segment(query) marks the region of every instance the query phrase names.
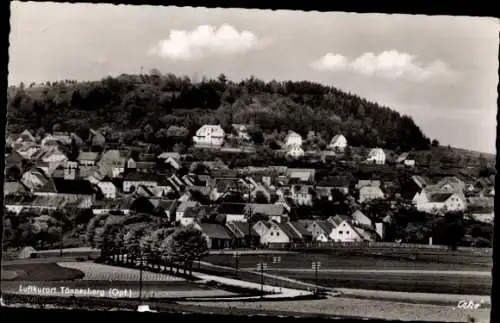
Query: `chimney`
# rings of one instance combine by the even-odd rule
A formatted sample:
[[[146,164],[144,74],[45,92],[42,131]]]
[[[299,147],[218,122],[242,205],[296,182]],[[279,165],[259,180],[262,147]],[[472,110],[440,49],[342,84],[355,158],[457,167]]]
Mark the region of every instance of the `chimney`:
[[[382,240],[384,239],[385,235],[385,228],[384,223],[380,222],[379,222],[375,224],[376,228],[376,232]]]

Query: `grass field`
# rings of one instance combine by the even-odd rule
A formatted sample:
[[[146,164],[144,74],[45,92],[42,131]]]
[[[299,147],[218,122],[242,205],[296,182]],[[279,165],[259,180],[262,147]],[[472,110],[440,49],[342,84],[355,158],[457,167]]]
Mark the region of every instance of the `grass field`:
[[[99,280],[110,281],[139,281],[140,270],[108,265],[89,262],[63,262],[58,264],[64,268],[75,269],[85,273],[83,279],[95,281]],[[143,281],[183,281],[183,279],[178,277],[166,274],[143,271]]]
[[[340,253],[334,254],[303,252],[305,253],[269,254],[256,255],[254,254],[243,254],[239,255],[239,268],[256,268],[257,264],[262,261],[267,263],[269,268],[311,268],[312,262],[317,261],[321,262],[321,268],[330,269],[407,269],[430,270],[491,270],[492,266],[492,259],[488,257],[457,256],[452,259],[446,259],[442,257],[440,261],[431,255],[423,255],[414,260],[402,257],[396,258],[392,256],[380,255],[353,255],[349,253]],[[210,255],[204,258],[204,261],[217,265],[235,267],[235,259],[232,255],[223,254],[219,255]],[[274,260],[280,261],[274,264]]]
[[[81,271],[74,268],[64,268],[55,263],[35,263],[33,264],[26,264],[6,265],[2,266],[2,280],[29,281],[60,281],[81,279],[86,275]]]

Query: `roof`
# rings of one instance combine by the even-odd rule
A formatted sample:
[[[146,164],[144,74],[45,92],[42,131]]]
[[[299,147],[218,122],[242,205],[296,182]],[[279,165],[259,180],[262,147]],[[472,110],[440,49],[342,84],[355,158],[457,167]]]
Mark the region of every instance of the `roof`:
[[[331,176],[318,181],[317,186],[324,187],[348,187],[350,183],[349,178],[346,176]]]
[[[383,193],[383,192],[380,187],[366,186],[364,186],[360,188],[360,195],[369,194],[375,194],[382,195]]]
[[[114,149],[106,151],[102,154],[102,155],[99,161],[99,163],[103,164],[124,163],[125,163],[125,160],[129,157],[129,153],[128,152]]]
[[[98,158],[99,154],[95,152],[85,152],[81,151],[78,156],[77,159],[77,160],[82,161],[82,160],[89,161],[96,161]]]
[[[414,175],[413,177],[412,175],[412,179],[421,189],[424,188],[430,184],[428,180],[424,177],[418,175]]]
[[[403,162],[405,160],[409,157],[409,153],[407,152],[405,152],[400,155],[399,156],[397,159],[397,163]]]
[[[350,222],[351,218],[349,216],[340,214],[338,215],[337,215],[332,218],[331,219],[332,223],[333,223],[337,226],[338,226],[345,221]]]
[[[222,214],[238,214],[240,215],[245,214],[245,210],[247,205],[243,203],[222,203],[219,209],[219,213]]]
[[[249,226],[250,225],[249,222],[235,221],[231,221],[226,223],[229,224],[227,225],[237,228],[239,232],[240,232],[244,235],[242,236],[248,236]],[[251,231],[252,229],[252,236],[258,236],[258,234],[252,226]]]
[[[286,223],[276,223],[276,224],[289,238],[294,239],[300,239],[302,238],[300,234],[293,229],[290,225],[289,222],[284,222]]]
[[[454,193],[434,193],[430,195],[429,200],[431,202],[438,203],[442,203],[449,199],[453,194]]]
[[[300,222],[296,221],[293,221],[288,223],[293,226],[302,236],[311,236],[312,234],[312,233],[308,231],[304,225]]]
[[[378,148],[374,148],[369,151],[369,157],[374,156],[378,154],[384,154],[386,153],[382,150],[384,149]]]
[[[137,182],[146,181],[157,182],[157,176],[154,174],[143,173],[136,171],[132,171],[124,174],[123,179],[125,181],[139,181]]]
[[[203,223],[199,224],[200,227],[202,232],[210,238],[213,239],[220,239],[229,240],[233,238],[232,236],[224,226],[219,224],[207,223]]]
[[[315,174],[316,173],[315,169],[303,169],[293,168],[289,168],[287,171],[287,175],[291,178],[298,178],[303,181],[314,180]]]
[[[361,188],[367,186],[376,187],[380,187],[381,185],[381,181],[379,180],[359,180],[357,186],[359,188]]]
[[[336,143],[337,141],[343,137],[345,138],[342,134],[339,134],[335,135],[332,139],[330,143],[331,145]]]
[[[180,159],[180,154],[176,152],[163,152],[162,154],[158,155],[158,157],[156,158],[163,159],[169,159],[167,158],[172,157],[176,159]]]
[[[285,214],[285,209],[283,205],[281,204],[250,204],[246,207],[251,207],[252,214],[256,214],[258,213],[263,214],[269,216],[281,216]]]
[[[139,169],[148,169],[155,168],[156,164],[155,162],[139,161],[137,162],[136,163],[136,168]]]
[[[317,220],[319,221],[314,221],[322,230],[328,234],[334,229],[334,225],[331,222],[323,220]]]
[[[363,222],[367,221],[371,222],[371,219],[365,215],[359,210],[356,210],[351,216],[354,221]]]
[[[189,208],[195,207],[200,203],[193,201],[185,201],[181,203],[180,204],[177,209],[177,212],[184,212]]]
[[[374,233],[367,230],[358,226],[352,226],[353,230],[364,240],[366,241],[370,241],[374,240]]]

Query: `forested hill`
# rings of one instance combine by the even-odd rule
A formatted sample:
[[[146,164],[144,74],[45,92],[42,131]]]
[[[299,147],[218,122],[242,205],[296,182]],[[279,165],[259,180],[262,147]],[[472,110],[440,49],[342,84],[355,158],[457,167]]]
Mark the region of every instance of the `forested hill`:
[[[51,131],[55,125],[59,131],[106,127],[122,131],[133,131],[139,136],[154,133],[171,125],[184,126],[193,134],[200,125],[219,123],[227,130],[232,123],[255,124],[265,132],[293,130],[303,135],[311,130],[322,133],[326,139],[340,133],[344,134],[352,146],[379,147],[390,149],[428,149],[430,141],[410,117],[402,115],[388,108],[334,88],[306,81],[298,82],[264,82],[252,77],[239,83],[231,82],[222,74],[216,79],[193,83],[188,77],[180,77],[169,74],[165,75],[153,71],[149,74],[135,75],[122,75],[118,77],[108,77],[100,81],[90,82],[69,81],[49,83],[42,85],[22,85],[8,89],[8,119],[10,132],[18,132],[27,128]]]

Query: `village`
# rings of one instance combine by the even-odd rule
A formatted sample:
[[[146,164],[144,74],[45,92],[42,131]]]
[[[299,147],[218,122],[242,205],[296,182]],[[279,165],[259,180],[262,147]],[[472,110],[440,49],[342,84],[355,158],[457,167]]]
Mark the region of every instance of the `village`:
[[[157,155],[107,147],[105,136],[97,130],[91,129],[89,137],[85,142],[74,133],[54,133],[36,137],[29,130],[7,137],[8,152],[5,157],[7,178],[4,185],[5,212],[15,214],[28,211],[40,215],[59,210],[91,210],[93,216],[108,214],[128,216],[143,213],[161,217],[167,227],[194,226],[203,232],[211,249],[263,247],[318,243],[389,242],[405,242],[405,238],[385,234],[397,215],[390,211],[396,203],[415,208],[419,212],[441,216],[449,212],[467,212],[474,204],[481,204],[486,211],[467,213],[482,220],[492,214],[494,187],[493,176],[466,181],[454,176],[447,176],[435,182],[410,172],[417,166],[409,151],[393,158],[389,166],[385,150],[374,147],[360,163],[376,167],[392,167],[405,170],[408,181],[395,188],[395,183],[376,179],[359,179],[332,173],[318,176],[318,170],[311,168],[296,168],[279,165],[260,167],[251,166],[230,168],[220,158],[213,161],[197,160],[177,152],[164,152]],[[192,139],[195,148],[210,152],[227,149],[227,142],[245,143],[245,147],[253,147],[245,125],[237,124],[228,134],[218,125],[203,125]],[[350,163],[346,154],[353,154],[345,137],[341,133],[332,138],[320,158],[330,157],[337,163]],[[288,160],[295,161],[304,157],[303,138],[297,132],[289,131],[280,147]],[[363,206],[382,201],[389,206],[389,211],[381,214],[365,214]],[[75,160],[70,160],[64,152],[75,141],[84,143]],[[314,207],[320,204],[338,205],[330,212],[316,212]]]

